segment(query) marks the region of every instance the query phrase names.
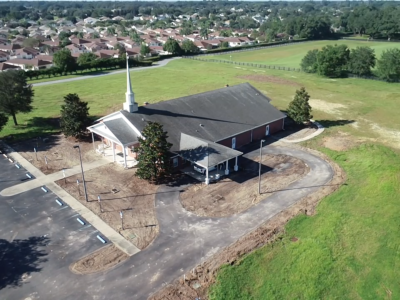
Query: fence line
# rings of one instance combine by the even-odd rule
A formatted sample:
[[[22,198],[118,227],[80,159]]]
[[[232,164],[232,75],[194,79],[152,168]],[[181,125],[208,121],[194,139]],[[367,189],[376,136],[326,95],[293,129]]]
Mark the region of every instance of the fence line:
[[[246,62],[231,61],[225,60],[211,59],[207,59],[201,58],[197,56],[182,56],[182,58],[208,62],[212,62],[230,64],[244,66],[259,68],[266,69],[279,70],[297,72],[303,72],[300,68],[282,67],[284,66],[267,65],[250,63]],[[349,73],[347,76],[349,78],[355,78],[369,80],[373,80],[387,82],[389,81],[382,79],[375,76],[361,76],[354,74]],[[400,82],[399,80],[393,80],[395,81],[390,81],[396,83]]]

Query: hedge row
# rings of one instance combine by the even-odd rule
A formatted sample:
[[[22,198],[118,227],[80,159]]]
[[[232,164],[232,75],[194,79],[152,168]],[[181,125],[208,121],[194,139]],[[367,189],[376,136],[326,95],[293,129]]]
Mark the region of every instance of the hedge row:
[[[34,78],[45,77],[60,76],[70,74],[76,74],[86,72],[96,71],[100,71],[106,69],[111,69],[124,68],[126,65],[126,60],[123,58],[107,58],[103,59],[98,59],[90,63],[82,65],[77,64],[73,66],[72,70],[65,72],[59,68],[55,66],[47,69],[34,70],[30,70],[26,71],[26,76],[31,80]],[[151,66],[153,62],[151,61],[138,61],[135,59],[129,59],[129,63],[131,67],[147,66]]]

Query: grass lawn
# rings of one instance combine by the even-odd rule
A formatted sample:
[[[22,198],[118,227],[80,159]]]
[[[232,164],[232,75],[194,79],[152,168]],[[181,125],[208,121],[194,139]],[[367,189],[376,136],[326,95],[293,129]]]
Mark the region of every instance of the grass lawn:
[[[224,87],[226,83],[232,85],[244,82],[249,82],[271,98],[274,105],[281,109],[285,109],[292,98],[296,89],[304,86],[311,95],[314,117],[320,120],[329,120],[324,124],[331,126],[344,125],[341,129],[357,135],[382,139],[389,142],[400,142],[400,138],[393,130],[400,130],[400,121],[398,117],[398,102],[400,98],[399,85],[375,81],[356,79],[329,79],[310,74],[270,70],[262,70],[254,68],[240,68],[236,66],[187,60],[181,59],[170,63],[163,68],[144,70],[139,73],[132,72],[131,77],[136,100],[140,104],[146,101],[152,103],[165,100]],[[25,138],[54,131],[57,124],[56,119],[59,115],[64,96],[69,93],[76,93],[85,101],[89,101],[90,115],[101,116],[121,108],[125,98],[124,93],[126,89],[125,74],[117,74],[108,76],[78,81],[45,86],[35,87],[34,110],[30,113],[17,115],[20,126],[15,127],[10,120],[1,133],[0,137],[12,134],[17,138]]]
[[[52,77],[40,77],[39,79],[35,79],[29,80],[28,81],[29,84],[33,84],[43,82],[47,82],[54,81],[71,78],[80,77],[87,75],[103,74],[113,72],[120,70],[121,69],[109,69],[111,70],[92,71],[86,71],[81,73],[68,75]]]
[[[236,61],[279,66],[299,68],[302,59],[310,49],[321,49],[324,45],[345,44],[350,48],[354,48],[358,46],[369,46],[375,50],[376,57],[380,58],[382,52],[386,49],[395,47],[400,49],[400,43],[386,42],[358,41],[341,40],[337,41],[332,41],[323,41],[309,42],[278,47],[252,51],[226,53],[219,55],[204,57],[207,59],[215,59]]]
[[[400,190],[400,153],[381,146],[366,144],[345,152],[336,152],[320,148],[344,168],[348,176],[347,184],[321,202],[315,216],[309,217],[302,215],[295,218],[289,222],[282,240],[262,248],[247,256],[236,265],[223,267],[219,273],[216,284],[211,288],[210,299],[233,299],[237,300],[264,299],[400,299],[399,270],[400,258],[399,254],[400,242],[398,233],[400,210],[399,202]],[[294,237],[298,238],[297,243],[290,240]]]

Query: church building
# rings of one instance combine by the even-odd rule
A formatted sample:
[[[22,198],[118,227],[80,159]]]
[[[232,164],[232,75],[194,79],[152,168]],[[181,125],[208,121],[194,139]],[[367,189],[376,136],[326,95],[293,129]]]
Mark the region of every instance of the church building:
[[[270,104],[270,99],[248,83],[224,87],[220,89],[152,104],[140,106],[136,103],[131,84],[128,60],[127,58],[127,86],[126,97],[123,109],[98,119],[95,124],[87,128],[94,135],[100,136],[104,144],[111,147],[115,161],[116,151],[123,154],[124,166],[128,168],[127,157],[136,158],[136,153],[132,151],[139,145],[139,138],[143,129],[149,121],[161,123],[168,136],[168,140],[172,145],[171,150],[171,163],[177,170],[190,163],[205,169],[205,182],[209,184],[208,169],[224,164],[225,175],[229,175],[229,160],[234,161],[233,171],[238,171],[238,157],[243,154],[238,149],[247,144],[284,129],[284,120],[287,116]]]

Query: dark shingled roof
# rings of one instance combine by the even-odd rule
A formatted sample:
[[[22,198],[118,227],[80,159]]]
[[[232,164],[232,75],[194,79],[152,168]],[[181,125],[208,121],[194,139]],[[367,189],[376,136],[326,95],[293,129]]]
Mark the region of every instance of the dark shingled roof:
[[[140,106],[137,112],[131,113],[124,111],[120,112],[141,132],[148,121],[158,122],[164,126],[164,130],[168,132],[169,137],[168,141],[173,144],[171,151],[179,151],[180,134],[183,133],[210,141],[216,142],[274,121],[285,118],[284,114],[270,104],[270,99],[263,95],[263,94],[248,83],[237,85],[199,94],[179,98],[145,106]]]
[[[131,127],[126,122],[121,119],[113,119],[115,120],[105,121],[103,122],[108,128],[122,144],[129,144],[138,141],[138,139],[135,133]]]

